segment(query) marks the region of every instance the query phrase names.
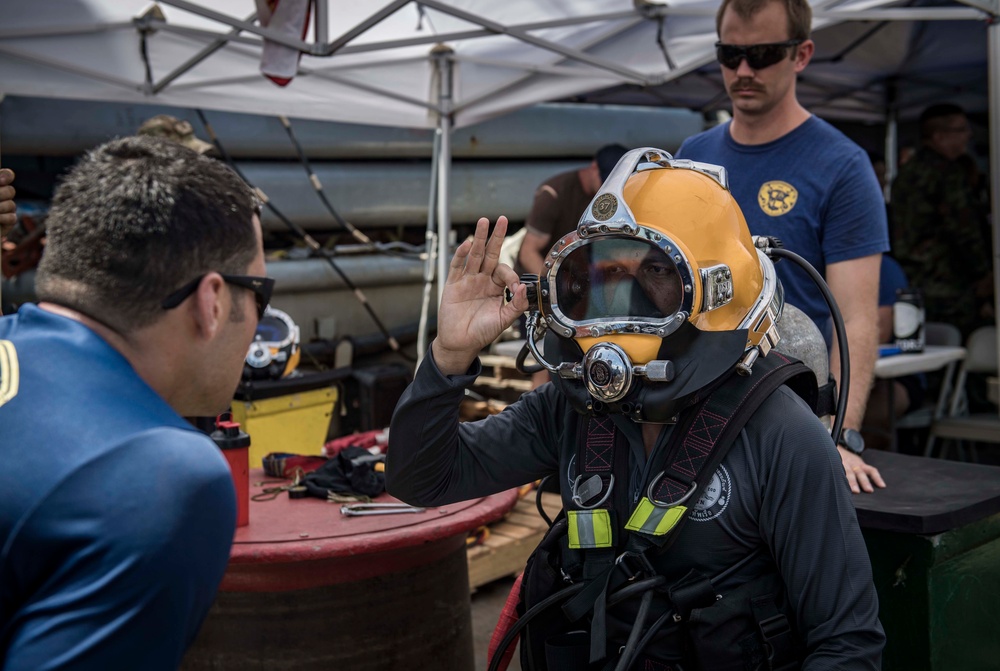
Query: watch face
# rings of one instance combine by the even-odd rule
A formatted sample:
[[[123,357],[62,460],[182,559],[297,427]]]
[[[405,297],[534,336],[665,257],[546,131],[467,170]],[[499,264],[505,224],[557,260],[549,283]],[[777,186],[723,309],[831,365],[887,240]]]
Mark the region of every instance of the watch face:
[[[864,439],[860,433],[852,429],[844,429],[841,434],[842,440],[842,444],[849,450],[857,454],[863,453],[864,447]]]

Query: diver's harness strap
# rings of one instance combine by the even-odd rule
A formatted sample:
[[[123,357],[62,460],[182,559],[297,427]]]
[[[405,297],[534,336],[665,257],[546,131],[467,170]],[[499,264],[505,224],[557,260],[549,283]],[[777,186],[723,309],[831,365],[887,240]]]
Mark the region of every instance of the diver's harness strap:
[[[749,419],[778,387],[804,374],[815,380],[811,369],[774,351],[756,363],[749,378],[732,374],[714,387],[707,398],[683,413],[665,448],[653,454],[658,455],[649,472],[656,473],[623,529],[627,530],[622,539],[612,506],[628,511],[628,472],[614,473],[628,463],[627,445],[608,416],[587,418],[585,437],[579,443],[576,455],[578,467],[572,495],[573,507],[567,510],[570,549],[585,550],[581,577],[586,585],[564,604],[562,610],[568,621],[577,622],[591,611],[590,664],[606,658],[607,633],[606,614],[609,598],[627,582],[657,576],[651,560],[671,546],[688,516],[686,503],[697,500]],[[775,613],[762,615],[761,631],[770,659],[767,669],[782,669],[793,647],[784,643],[792,636],[788,620],[773,607]],[[683,604],[686,587],[679,583],[672,590]],[[704,601],[701,589],[695,602]]]

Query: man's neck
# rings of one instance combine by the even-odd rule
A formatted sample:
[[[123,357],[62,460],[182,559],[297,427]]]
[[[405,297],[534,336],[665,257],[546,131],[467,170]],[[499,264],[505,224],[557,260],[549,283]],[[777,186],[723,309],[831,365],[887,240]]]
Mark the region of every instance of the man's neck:
[[[792,97],[789,103],[773,109],[766,114],[756,115],[746,114],[735,108],[732,121],[729,127],[729,134],[736,143],[748,145],[758,145],[768,143],[783,137],[797,128],[811,117],[810,113]]]
[[[165,348],[162,343],[152,346],[146,343],[151,338],[133,335],[126,336],[107,325],[71,308],[48,302],[40,302],[39,308],[51,313],[79,322],[93,331],[126,359],[140,377],[170,404],[175,397],[174,390],[176,386],[172,378],[171,369],[175,364],[164,365],[164,361],[177,361]],[[152,329],[146,329],[155,337],[159,335]]]

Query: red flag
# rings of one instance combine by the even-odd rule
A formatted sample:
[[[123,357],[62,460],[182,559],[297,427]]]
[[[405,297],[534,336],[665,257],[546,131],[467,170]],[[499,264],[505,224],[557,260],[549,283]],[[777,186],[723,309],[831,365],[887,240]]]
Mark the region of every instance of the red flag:
[[[258,12],[258,21],[262,26],[271,28],[294,38],[304,40],[307,34],[312,4],[312,0],[255,0]],[[261,61],[260,72],[280,86],[288,85],[296,73],[301,53],[296,49],[276,43],[265,38]]]

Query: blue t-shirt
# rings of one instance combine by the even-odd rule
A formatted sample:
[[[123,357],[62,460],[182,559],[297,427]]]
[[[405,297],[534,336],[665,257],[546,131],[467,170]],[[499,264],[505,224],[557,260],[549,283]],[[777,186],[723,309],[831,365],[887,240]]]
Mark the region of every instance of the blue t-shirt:
[[[189,425],[140,378],[124,357],[86,326],[27,304],[18,313],[0,319],[0,523],[0,657],[4,671],[37,671],[53,669],[176,669],[211,605],[227,565],[235,526],[235,494],[228,466],[212,440]]]
[[[890,306],[894,304],[896,300],[896,293],[897,289],[904,289],[910,286],[904,271],[898,262],[892,257],[888,255],[883,255],[880,270],[879,295],[879,306]]]
[[[677,157],[721,165],[727,169],[731,191],[746,218],[751,234],[777,236],[784,244],[785,248],[803,257],[824,276],[828,264],[885,252],[889,248],[885,204],[870,162],[864,151],[840,132],[818,117],[811,118],[778,140],[759,145],[742,145],[731,139],[728,122],[687,139],[677,152]],[[819,289],[798,265],[787,259],[774,266],[784,288],[786,301],[805,312],[829,339],[832,332],[829,311]]]

